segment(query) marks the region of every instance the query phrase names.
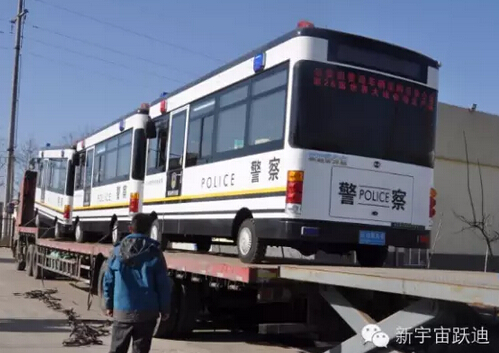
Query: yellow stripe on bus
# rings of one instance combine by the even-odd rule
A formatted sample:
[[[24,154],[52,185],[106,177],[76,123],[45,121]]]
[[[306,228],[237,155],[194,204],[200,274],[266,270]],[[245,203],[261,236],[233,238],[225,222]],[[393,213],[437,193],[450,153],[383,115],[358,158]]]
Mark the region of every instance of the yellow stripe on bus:
[[[267,194],[271,193],[284,192],[286,191],[286,187],[276,187],[272,188],[268,188],[249,190],[244,190],[225,192],[212,193],[206,194],[190,195],[186,195],[167,197],[148,199],[144,200],[143,203],[147,204],[163,202],[169,202],[185,200],[206,199],[206,198],[240,196],[259,194]],[[99,209],[112,208],[125,207],[129,205],[129,201],[126,202],[114,203],[99,205],[95,205],[79,207],[74,207],[74,211],[87,210],[94,210]]]
[[[50,209],[60,213],[64,213],[63,209],[55,207],[52,206],[38,201],[35,201],[35,203],[42,206]]]
[[[145,203],[152,203],[168,201],[173,201],[188,200],[208,198],[222,197],[241,196],[259,194],[264,194],[282,192],[286,192],[286,187],[275,187],[273,188],[268,188],[249,190],[244,190],[225,192],[212,193],[206,194],[190,195],[186,195],[167,197],[149,199],[142,201]]]

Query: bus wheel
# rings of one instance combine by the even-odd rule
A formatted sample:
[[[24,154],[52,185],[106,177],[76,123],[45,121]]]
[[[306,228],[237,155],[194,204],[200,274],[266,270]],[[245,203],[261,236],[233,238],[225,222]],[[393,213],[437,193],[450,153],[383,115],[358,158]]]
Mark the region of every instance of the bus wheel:
[[[28,247],[26,257],[26,272],[29,277],[32,277],[33,275],[33,263],[34,257],[35,245],[34,244],[30,244]]]
[[[166,244],[167,242],[165,238],[160,230],[160,225],[158,219],[155,219],[152,224],[151,226],[150,233],[150,238],[158,242],[162,251],[166,250]]]
[[[82,243],[86,241],[86,238],[85,233],[82,228],[80,222],[78,222],[75,227],[75,239],[78,243]]]
[[[382,267],[386,260],[388,253],[388,247],[384,246],[373,246],[359,245],[356,250],[356,254],[357,260],[362,267]]]
[[[114,244],[118,241],[120,240],[119,223],[120,222],[116,221],[112,224],[111,229],[111,233],[112,243]]]
[[[250,218],[243,221],[239,229],[237,239],[237,245],[238,255],[240,259],[243,263],[257,263],[262,261],[265,256],[267,247],[265,243],[260,239],[256,235],[254,220]]]
[[[64,231],[63,233],[62,225],[56,222],[54,226],[54,238],[56,239],[60,239],[64,237]]]

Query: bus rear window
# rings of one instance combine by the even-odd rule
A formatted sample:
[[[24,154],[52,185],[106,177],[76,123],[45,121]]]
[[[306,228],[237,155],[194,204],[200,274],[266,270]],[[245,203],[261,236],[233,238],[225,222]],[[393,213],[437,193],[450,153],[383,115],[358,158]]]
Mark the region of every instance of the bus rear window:
[[[437,92],[428,87],[370,72],[307,61],[298,64],[295,68],[293,119],[295,123],[292,129],[291,141],[295,146],[307,149],[347,154],[401,162],[424,166],[432,166],[435,136]]]

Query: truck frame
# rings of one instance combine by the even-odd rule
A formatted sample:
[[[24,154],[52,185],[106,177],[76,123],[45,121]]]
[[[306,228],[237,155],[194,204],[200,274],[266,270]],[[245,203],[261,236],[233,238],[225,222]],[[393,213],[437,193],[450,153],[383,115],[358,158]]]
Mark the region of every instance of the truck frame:
[[[398,343],[401,326],[408,333],[422,326],[426,328],[455,327],[473,329],[493,326],[484,317],[483,312],[493,312],[492,321],[496,320],[496,309],[499,305],[499,280],[496,273],[485,273],[395,268],[370,268],[324,265],[301,261],[292,262],[282,259],[269,260],[268,264],[244,264],[237,257],[167,250],[165,254],[170,275],[173,280],[171,316],[167,321],[158,321],[154,337],[169,338],[187,336],[196,328],[196,322],[206,316],[222,319],[230,316],[229,327],[233,329],[258,329],[258,333],[287,334],[309,333],[324,341],[334,341],[338,344],[325,352],[332,353],[380,352],[372,342],[364,342],[363,331],[366,325],[375,325],[388,336],[389,342],[386,352],[422,352],[423,344]],[[34,227],[34,193],[36,182],[36,172],[27,170],[22,183],[14,236],[10,242],[17,268],[38,279],[58,275],[87,283],[91,292],[102,298],[102,278],[107,266],[106,260],[112,248],[111,244],[79,243],[43,237],[44,230]],[[488,347],[491,353],[496,343],[490,341]],[[499,337],[489,335],[488,340]]]

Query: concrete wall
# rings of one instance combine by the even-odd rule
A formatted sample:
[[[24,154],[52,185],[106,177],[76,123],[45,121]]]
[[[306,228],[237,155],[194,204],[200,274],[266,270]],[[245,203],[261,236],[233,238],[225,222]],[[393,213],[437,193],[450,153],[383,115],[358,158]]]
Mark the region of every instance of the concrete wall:
[[[472,221],[473,217],[468,188],[466,156],[463,131],[466,135],[470,165],[470,187],[478,219],[482,218],[482,201],[478,163],[480,161],[484,192],[483,203],[483,213],[489,217],[490,230],[499,230],[499,116],[478,112],[471,112],[467,109],[440,103],[438,109],[437,135],[435,173],[435,187],[438,193],[437,200],[437,214],[432,235],[432,241],[436,240],[435,253],[431,261],[431,267],[476,270],[483,270],[486,250],[486,244],[481,235],[471,230],[466,230],[467,224],[463,223],[457,216],[462,216]],[[499,256],[499,241],[493,245],[493,252]],[[437,235],[440,224],[440,231]]]

